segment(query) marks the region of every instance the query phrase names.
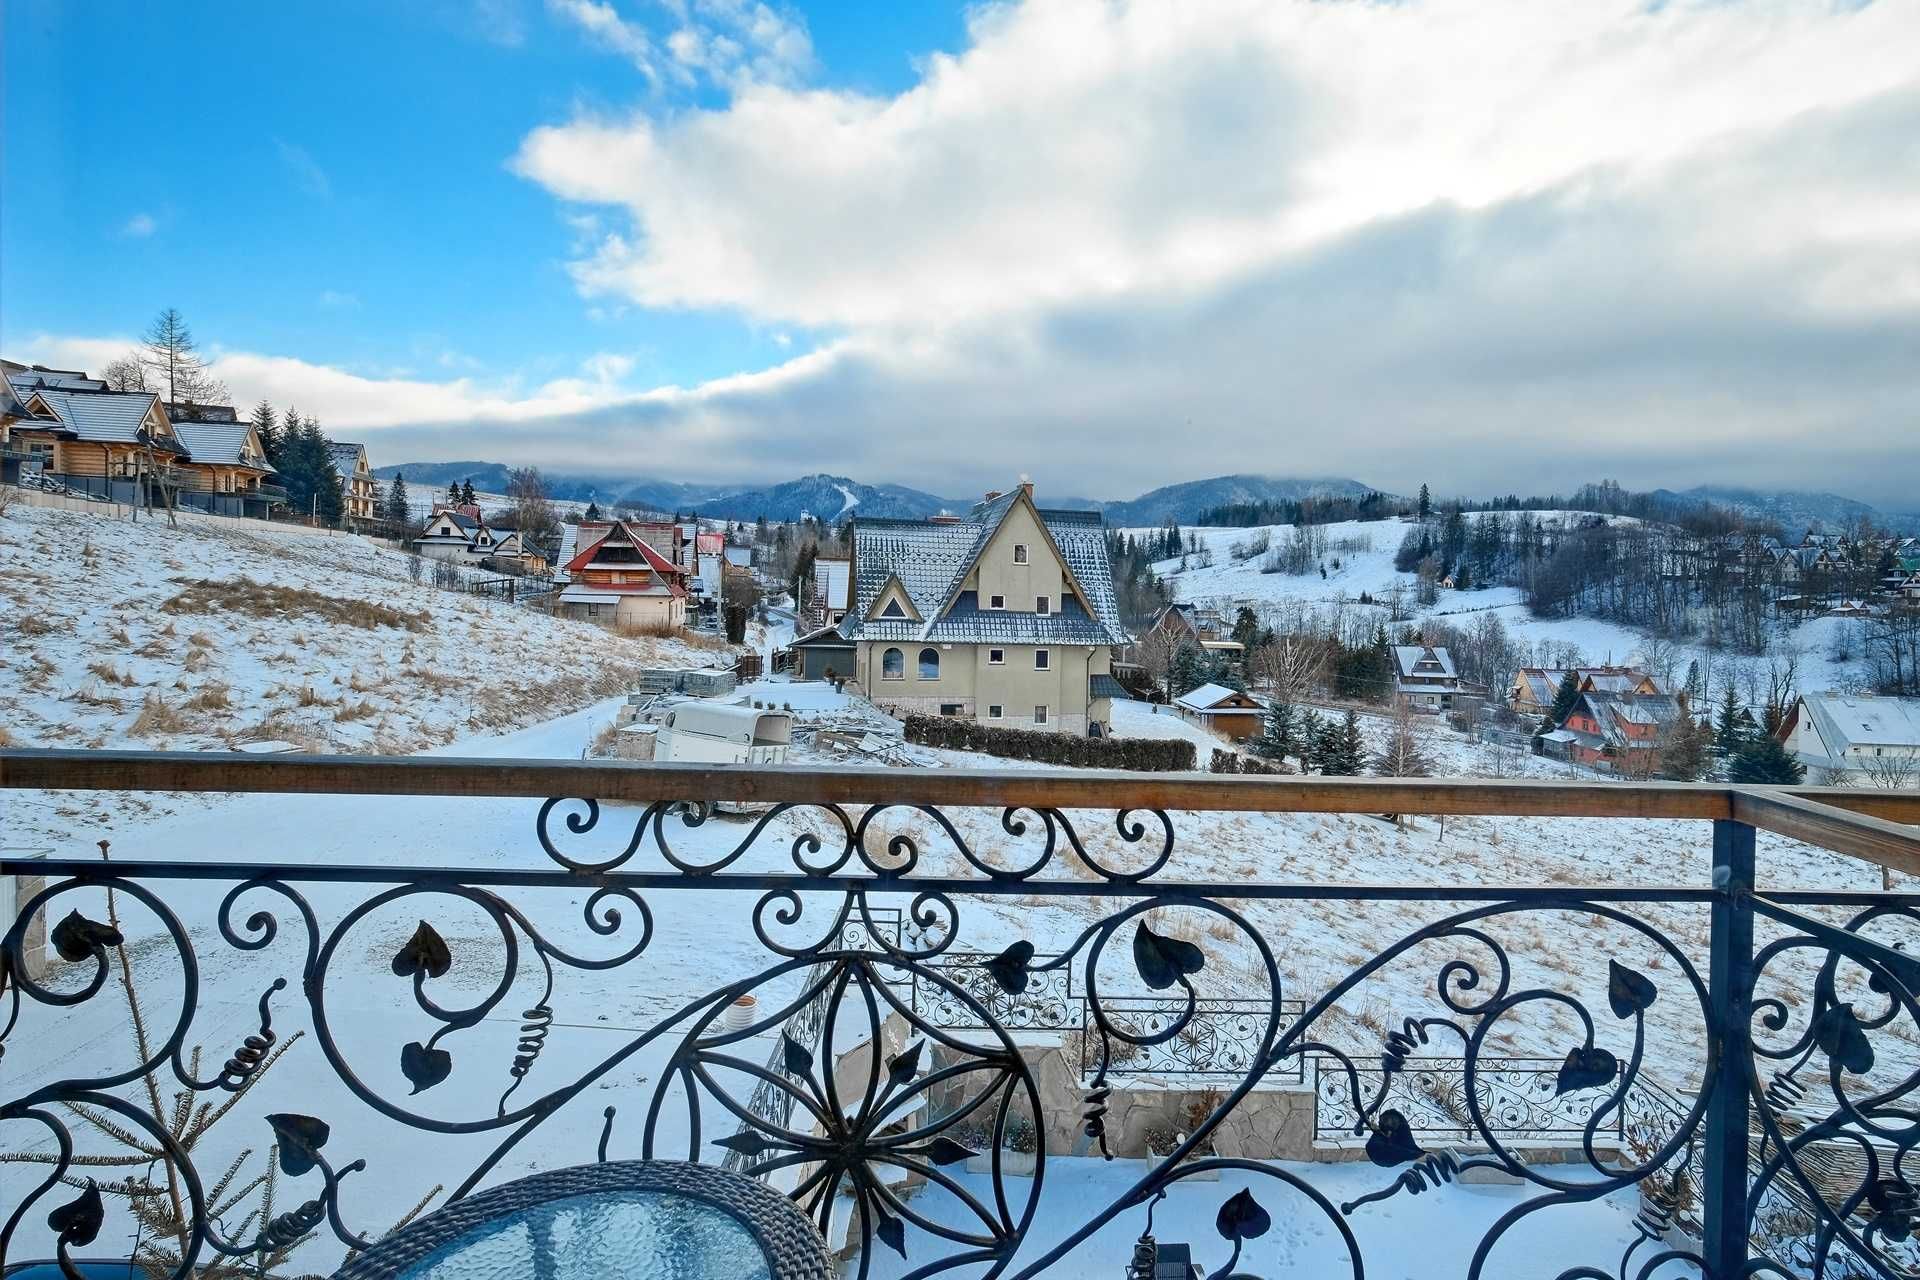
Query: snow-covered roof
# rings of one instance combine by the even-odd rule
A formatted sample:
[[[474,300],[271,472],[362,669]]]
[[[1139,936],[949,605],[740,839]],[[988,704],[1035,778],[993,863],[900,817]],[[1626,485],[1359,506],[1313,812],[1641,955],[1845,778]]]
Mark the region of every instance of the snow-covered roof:
[[[1819,736],[1831,752],[1843,753],[1854,747],[1890,746],[1920,748],[1920,699],[1870,696],[1844,696],[1836,694],[1807,694],[1802,697],[1802,706],[1812,719]]]
[[[1433,680],[1456,679],[1457,675],[1451,655],[1444,646],[1398,645],[1392,648],[1398,674],[1405,680]]]
[[[146,426],[158,403],[157,397],[149,392],[74,391],[40,388],[33,391],[30,398],[38,398],[79,440],[106,443],[149,444]],[[169,436],[157,435],[150,441],[155,448],[173,452],[181,449]]]
[[[814,562],[814,577],[816,590],[824,600],[827,608],[841,610],[850,609],[851,562],[844,558],[832,558],[820,557]]]
[[[951,520],[854,519],[855,567],[849,634],[859,639],[1014,644],[1119,644],[1128,641],[1118,616],[1101,517],[1095,512],[1034,510],[1084,595],[1045,613],[983,609],[975,592],[959,590],[972,568],[1025,490],[1017,489],[974,507],[966,518]],[[907,618],[863,618],[890,581],[896,577],[923,621]]]
[[[262,455],[247,456],[245,449],[252,427],[247,423],[224,423],[193,421],[174,422],[175,435],[188,452],[190,460],[197,463],[245,466],[272,472]]]
[[[34,390],[43,388],[61,390],[102,391],[109,389],[104,380],[87,377],[83,371],[70,371],[42,369],[9,372],[6,379],[23,399]]]
[[[364,446],[356,443],[334,441],[327,445],[328,453],[336,471],[343,479],[350,479],[357,468],[358,462],[364,455]]]
[[[1214,683],[1207,683],[1176,697],[1176,704],[1186,710],[1202,713],[1217,709],[1245,713],[1251,712],[1253,708],[1236,707],[1230,708],[1216,708],[1219,703],[1242,696],[1239,691]]]

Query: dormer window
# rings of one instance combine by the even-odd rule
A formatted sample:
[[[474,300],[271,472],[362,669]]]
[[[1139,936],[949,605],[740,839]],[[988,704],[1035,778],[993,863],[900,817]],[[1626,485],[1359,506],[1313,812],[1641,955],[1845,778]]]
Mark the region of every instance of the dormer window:
[[[1029,549],[1027,544],[1016,543],[1013,547],[1013,563],[1018,564],[1029,564]]]
[[[905,618],[905,613],[898,600],[889,600],[879,615],[884,618]]]

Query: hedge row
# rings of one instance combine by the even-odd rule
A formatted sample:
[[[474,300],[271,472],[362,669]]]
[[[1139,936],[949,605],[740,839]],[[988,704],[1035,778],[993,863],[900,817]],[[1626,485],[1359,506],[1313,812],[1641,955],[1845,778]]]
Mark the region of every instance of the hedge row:
[[[1244,756],[1232,751],[1217,748],[1212,751],[1209,771],[1216,774],[1268,775],[1274,776],[1291,774],[1295,772],[1291,767],[1282,762],[1264,760],[1256,757]]]
[[[1197,767],[1194,743],[1185,740],[1092,738],[989,726],[964,718],[912,715],[905,719],[905,740],[919,745],[983,753],[1010,759],[1079,767],[1144,771],[1192,771]]]

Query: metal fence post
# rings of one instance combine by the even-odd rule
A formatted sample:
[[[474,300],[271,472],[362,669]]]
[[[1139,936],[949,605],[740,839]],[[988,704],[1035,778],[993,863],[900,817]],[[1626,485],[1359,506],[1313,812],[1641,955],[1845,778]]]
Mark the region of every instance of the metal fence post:
[[[1734,820],[1714,821],[1713,883],[1717,893],[1711,909],[1710,999],[1714,1046],[1710,1104],[1706,1112],[1703,1205],[1705,1271],[1714,1280],[1726,1280],[1744,1274],[1749,1254],[1747,1213],[1750,1106],[1748,1083],[1751,1066],[1751,994],[1753,978],[1753,915],[1750,897],[1755,873],[1755,827]]]

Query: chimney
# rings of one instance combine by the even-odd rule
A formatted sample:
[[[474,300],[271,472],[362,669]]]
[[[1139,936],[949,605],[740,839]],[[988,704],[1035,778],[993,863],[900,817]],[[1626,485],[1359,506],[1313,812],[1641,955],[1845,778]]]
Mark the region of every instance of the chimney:
[[[990,503],[1002,495],[1002,491],[996,490],[990,490],[985,493],[983,501]]]

